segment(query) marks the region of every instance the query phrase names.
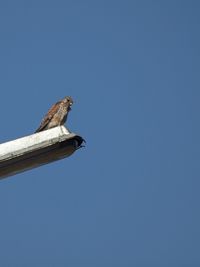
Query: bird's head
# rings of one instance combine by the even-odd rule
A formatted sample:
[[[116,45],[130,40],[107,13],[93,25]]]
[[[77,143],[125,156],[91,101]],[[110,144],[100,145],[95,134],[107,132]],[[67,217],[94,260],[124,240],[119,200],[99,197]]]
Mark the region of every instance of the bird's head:
[[[71,107],[73,103],[73,99],[69,96],[66,96],[64,99],[64,103],[66,103],[66,105],[67,105],[69,110],[71,110]]]

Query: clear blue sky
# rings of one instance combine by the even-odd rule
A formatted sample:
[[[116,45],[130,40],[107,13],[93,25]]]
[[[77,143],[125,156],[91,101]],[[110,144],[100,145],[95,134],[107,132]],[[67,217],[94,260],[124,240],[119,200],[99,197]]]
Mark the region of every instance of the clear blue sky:
[[[78,151],[70,158],[0,181],[0,266],[7,267],[65,267],[116,267],[158,267],[200,266],[200,213],[199,209],[200,197],[200,128],[199,123],[200,103],[200,5],[199,1],[80,1],[65,0],[7,1],[2,0],[0,4],[0,52],[1,124],[0,141],[3,142],[31,134],[38,126],[43,116],[52,104],[66,95],[70,95],[76,100],[68,120],[69,129],[83,136],[87,141],[87,147]]]

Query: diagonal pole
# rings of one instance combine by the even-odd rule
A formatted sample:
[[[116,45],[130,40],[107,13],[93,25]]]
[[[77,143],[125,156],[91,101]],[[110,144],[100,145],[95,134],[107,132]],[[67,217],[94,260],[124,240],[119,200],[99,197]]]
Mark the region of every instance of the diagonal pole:
[[[2,179],[30,169],[38,167],[44,164],[50,163],[57,160],[62,159],[71,155],[79,148],[84,140],[82,137],[71,132],[63,126],[59,126],[54,128],[34,134],[27,136],[14,140],[0,144],[0,179]]]

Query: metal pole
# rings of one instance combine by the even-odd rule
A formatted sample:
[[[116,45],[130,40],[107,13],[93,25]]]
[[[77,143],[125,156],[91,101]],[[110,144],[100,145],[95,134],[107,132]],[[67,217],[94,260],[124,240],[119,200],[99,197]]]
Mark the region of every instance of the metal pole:
[[[14,140],[0,144],[0,179],[34,168],[38,167],[45,164],[67,157],[74,153],[81,145],[84,140],[81,136],[72,133],[63,126],[60,126],[44,131],[27,136]]]

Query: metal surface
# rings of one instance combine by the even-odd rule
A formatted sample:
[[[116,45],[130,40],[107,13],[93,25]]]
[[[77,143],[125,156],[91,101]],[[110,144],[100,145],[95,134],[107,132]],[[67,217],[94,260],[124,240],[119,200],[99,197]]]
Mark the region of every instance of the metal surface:
[[[83,141],[83,138],[76,134],[69,132],[64,126],[60,126],[51,129],[34,134],[11,141],[1,144],[0,145],[0,179],[31,169],[51,162],[57,160],[67,157],[74,153],[81,145]]]

